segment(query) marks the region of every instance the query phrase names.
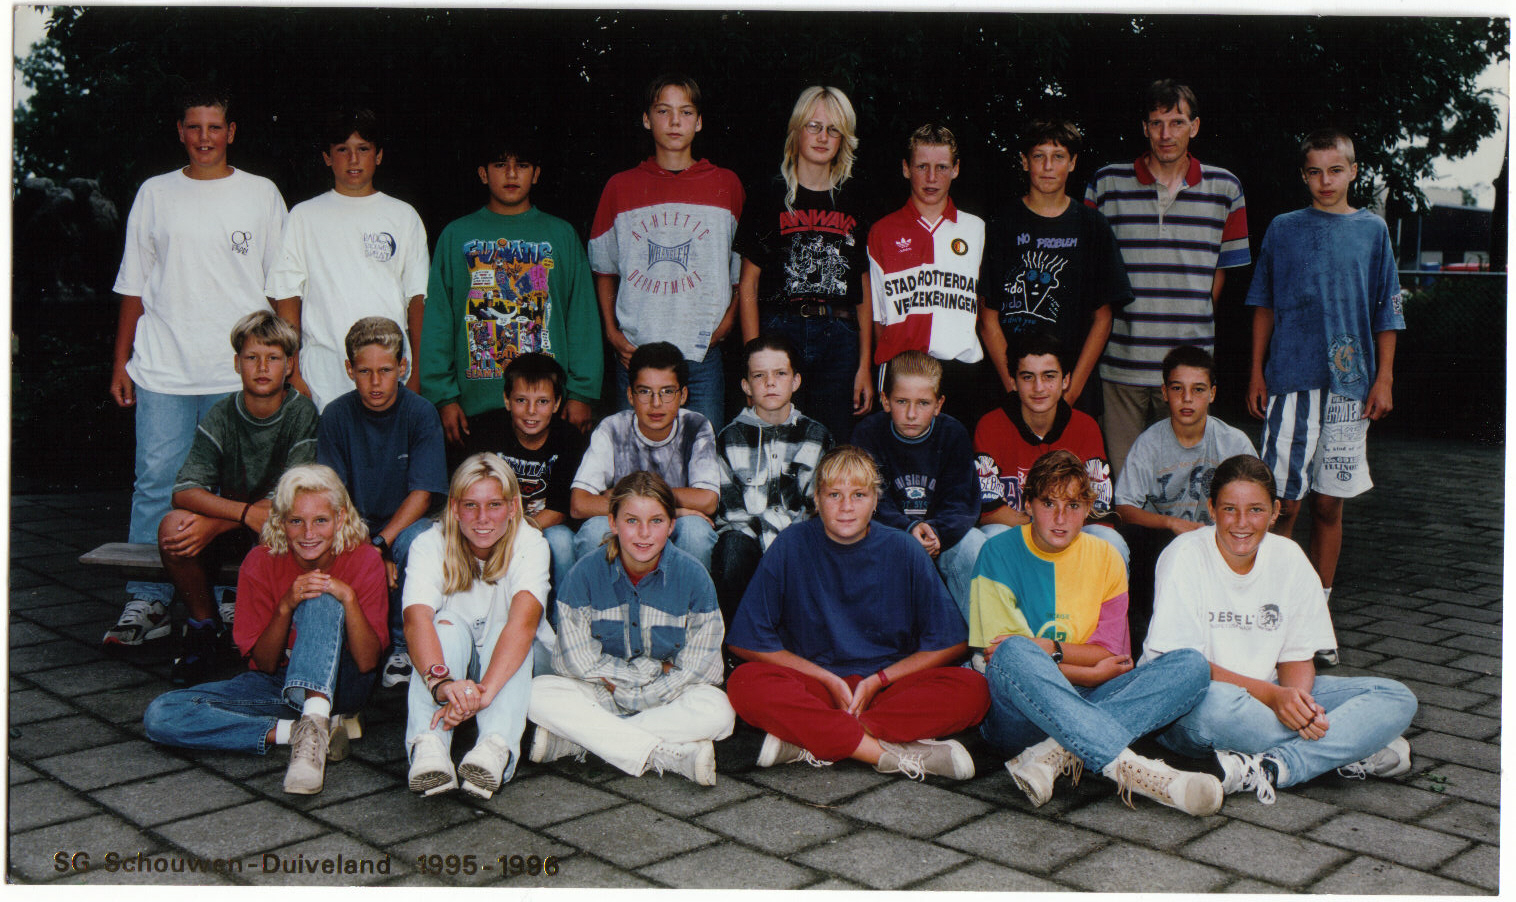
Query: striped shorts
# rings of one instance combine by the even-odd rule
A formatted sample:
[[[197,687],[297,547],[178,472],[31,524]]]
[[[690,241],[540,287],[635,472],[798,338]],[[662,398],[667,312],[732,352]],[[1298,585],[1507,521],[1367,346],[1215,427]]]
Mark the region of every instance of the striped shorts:
[[[1274,475],[1279,497],[1286,500],[1300,500],[1310,491],[1337,498],[1356,497],[1372,488],[1366,455],[1366,437],[1370,420],[1363,417],[1363,403],[1322,389],[1269,396],[1261,444],[1262,459]]]

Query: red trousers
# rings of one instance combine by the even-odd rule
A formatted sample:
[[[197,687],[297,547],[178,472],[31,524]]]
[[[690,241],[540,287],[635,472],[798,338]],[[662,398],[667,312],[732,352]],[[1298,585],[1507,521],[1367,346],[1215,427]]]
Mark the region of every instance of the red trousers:
[[[879,740],[898,743],[953,734],[977,725],[988,711],[990,702],[986,678],[972,669],[955,667],[929,669],[896,679],[874,696],[868,709],[856,717],[838,708],[822,682],[791,668],[763,662],[747,662],[735,669],[727,682],[727,697],[743,720],[787,742],[801,746],[823,761],[837,761],[851,756],[866,733]],[[844,678],[854,688],[864,677],[855,675]]]

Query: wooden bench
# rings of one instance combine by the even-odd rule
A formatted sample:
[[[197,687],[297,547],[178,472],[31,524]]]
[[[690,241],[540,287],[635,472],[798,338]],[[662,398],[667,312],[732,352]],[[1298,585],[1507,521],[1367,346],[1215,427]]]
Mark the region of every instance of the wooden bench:
[[[167,574],[161,562],[158,545],[147,543],[112,542],[103,544],[81,556],[78,561],[83,565],[108,567],[118,571],[128,578],[160,582],[168,581]],[[222,565],[215,582],[221,585],[236,586],[240,561],[228,561]]]

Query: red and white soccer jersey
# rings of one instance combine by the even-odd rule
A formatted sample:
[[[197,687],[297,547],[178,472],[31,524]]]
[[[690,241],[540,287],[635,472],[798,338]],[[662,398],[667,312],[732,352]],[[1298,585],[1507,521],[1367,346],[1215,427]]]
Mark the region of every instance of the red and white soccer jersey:
[[[883,365],[903,350],[921,350],[938,359],[974,363],[984,356],[976,331],[979,270],[984,247],[985,223],[979,217],[957,210],[950,199],[936,226],[927,226],[909,199],[904,207],[880,219],[870,230],[867,245],[874,320],[877,324],[874,363]]]

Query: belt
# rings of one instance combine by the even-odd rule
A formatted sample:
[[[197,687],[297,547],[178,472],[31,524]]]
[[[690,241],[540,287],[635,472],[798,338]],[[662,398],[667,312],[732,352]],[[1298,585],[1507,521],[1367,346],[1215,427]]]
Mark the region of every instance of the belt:
[[[801,303],[788,305],[779,311],[784,314],[799,316],[805,318],[826,318],[833,317],[839,319],[852,320],[855,312],[851,306],[822,303]]]

